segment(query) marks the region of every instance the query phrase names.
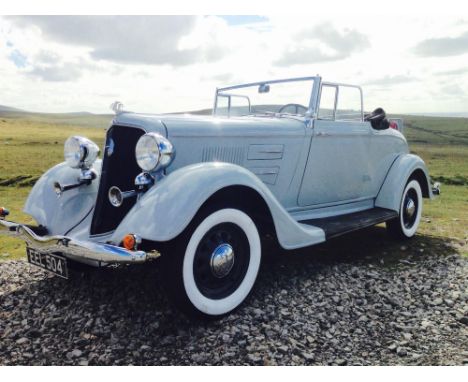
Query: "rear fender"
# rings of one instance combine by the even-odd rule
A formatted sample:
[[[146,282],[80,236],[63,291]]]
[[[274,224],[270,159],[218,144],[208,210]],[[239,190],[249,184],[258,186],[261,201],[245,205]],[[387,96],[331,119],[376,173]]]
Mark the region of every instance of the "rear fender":
[[[413,176],[419,181],[424,197],[431,198],[433,197],[430,182],[430,178],[424,161],[418,156],[411,154],[403,154],[396,159],[388,173],[376,199],[375,206],[378,207],[390,209],[398,212],[400,208],[400,204],[403,191],[409,179]]]

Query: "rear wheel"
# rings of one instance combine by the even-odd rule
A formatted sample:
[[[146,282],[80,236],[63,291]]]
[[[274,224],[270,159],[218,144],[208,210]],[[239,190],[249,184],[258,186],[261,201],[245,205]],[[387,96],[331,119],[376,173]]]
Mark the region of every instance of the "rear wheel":
[[[386,223],[389,233],[394,237],[406,239],[413,237],[417,230],[421,218],[423,203],[421,188],[418,181],[412,178],[407,184],[402,195],[400,206],[399,214],[398,218],[391,220]]]
[[[255,282],[261,262],[261,242],[258,230],[254,222],[247,213],[239,209],[231,208],[224,208],[214,211],[203,213],[196,217],[187,229],[170,245],[166,254],[164,254],[163,271],[164,283],[169,295],[178,308],[190,316],[207,317],[214,317],[226,314],[238,307],[248,296]]]

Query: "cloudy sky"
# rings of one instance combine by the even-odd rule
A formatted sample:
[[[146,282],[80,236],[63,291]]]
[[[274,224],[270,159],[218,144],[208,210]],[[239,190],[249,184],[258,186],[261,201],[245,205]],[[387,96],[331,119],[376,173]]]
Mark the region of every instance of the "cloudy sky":
[[[122,101],[128,110],[147,112],[164,112],[190,110],[211,107],[215,88],[245,82],[320,74],[325,80],[363,85],[365,106],[367,110],[380,106],[393,113],[468,112],[468,18],[463,12],[457,15],[378,16],[380,17],[337,15],[322,18],[318,15],[248,16],[7,16],[0,17],[0,104],[34,111],[53,112],[88,111],[100,113],[109,112],[109,104],[116,100]]]

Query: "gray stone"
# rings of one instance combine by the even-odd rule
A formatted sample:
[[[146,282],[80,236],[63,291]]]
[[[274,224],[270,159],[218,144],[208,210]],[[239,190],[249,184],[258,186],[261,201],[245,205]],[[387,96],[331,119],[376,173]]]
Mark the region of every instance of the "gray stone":
[[[283,345],[279,347],[278,346],[278,350],[282,353],[284,354],[288,353],[289,349],[288,346]]]
[[[222,336],[222,338],[223,342],[227,343],[231,341],[231,337],[229,335],[225,334]]]
[[[379,365],[411,364],[420,365],[463,365],[468,358],[468,352],[460,336],[467,323],[468,260],[443,247],[428,242],[423,257],[417,252],[419,244],[407,248],[404,257],[408,262],[393,261],[394,249],[388,250],[384,268],[379,263],[381,248],[372,246],[372,255],[357,256],[351,263],[330,257],[311,261],[305,257],[283,257],[278,261],[266,265],[249,300],[233,314],[211,322],[191,322],[169,304],[161,291],[160,270],[132,266],[81,273],[64,282],[20,261],[0,262],[0,291],[3,316],[0,325],[2,365],[159,365],[243,365],[310,365],[314,364]],[[441,305],[432,305],[438,298],[442,299]],[[422,235],[417,241],[425,241]]]
[[[256,364],[261,362],[262,360],[262,358],[256,353],[254,354],[248,354],[247,357],[249,361]]]
[[[25,337],[21,337],[23,338],[18,339],[16,342],[17,345],[21,345],[29,342],[29,339]]]
[[[407,351],[406,349],[402,347],[398,347],[396,350],[397,355],[401,357],[403,357],[407,355]]]
[[[78,349],[74,349],[71,353],[72,357],[76,358],[81,356],[82,355],[82,351]]]
[[[403,333],[403,337],[404,337],[406,341],[408,341],[412,339],[412,334],[410,333]]]
[[[459,319],[459,323],[460,322],[465,325],[468,325],[468,318],[467,316],[463,316],[463,317]]]
[[[253,314],[257,316],[262,316],[266,313],[264,311],[258,308],[256,308],[253,310]]]
[[[307,352],[303,352],[301,353],[303,358],[308,361],[313,361],[315,357],[316,356],[312,353]]]
[[[197,363],[201,363],[205,361],[206,358],[205,355],[201,354],[192,354],[191,358],[192,360],[193,361]]]
[[[442,305],[443,301],[443,299],[441,298],[437,298],[432,301],[432,305],[436,306],[441,305]]]

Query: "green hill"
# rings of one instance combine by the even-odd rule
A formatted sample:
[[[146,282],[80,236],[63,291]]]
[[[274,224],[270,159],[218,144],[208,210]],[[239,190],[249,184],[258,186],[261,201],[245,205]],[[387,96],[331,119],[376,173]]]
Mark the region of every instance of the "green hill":
[[[0,151],[2,159],[0,163],[0,206],[7,206],[12,210],[11,219],[33,224],[32,218],[20,211],[33,184],[47,169],[63,160],[63,143],[69,135],[84,135],[95,141],[102,147],[105,136],[105,131],[112,119],[112,115],[98,115],[87,113],[76,113],[54,114],[31,113],[4,107],[0,112]],[[408,139],[411,152],[420,155],[427,164],[431,178],[442,183],[442,195],[433,201],[425,203],[424,217],[420,230],[420,235],[434,235],[466,242],[468,237],[466,229],[468,225],[468,118],[432,117],[403,115],[395,117],[403,117],[406,126],[405,133]],[[4,238],[0,247],[0,255],[4,258],[24,257],[24,244],[20,241],[10,238]]]
[[[394,116],[395,117],[403,118],[405,127],[405,135],[410,143],[425,144],[465,145],[468,145],[468,118],[438,117],[414,116],[404,115]]]

